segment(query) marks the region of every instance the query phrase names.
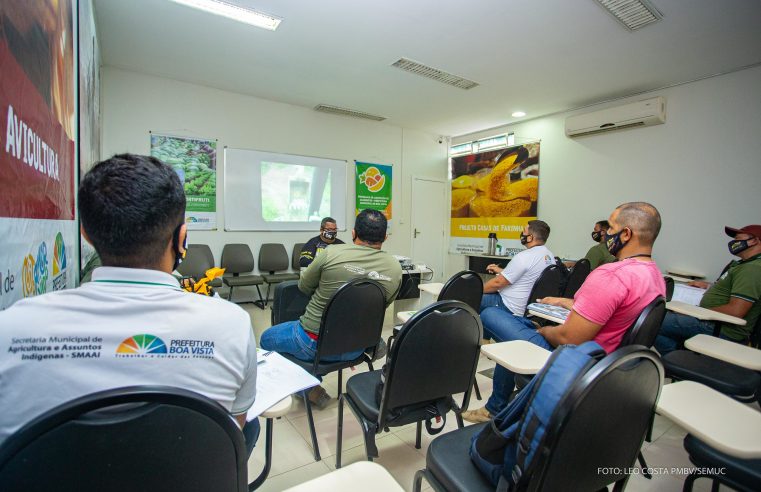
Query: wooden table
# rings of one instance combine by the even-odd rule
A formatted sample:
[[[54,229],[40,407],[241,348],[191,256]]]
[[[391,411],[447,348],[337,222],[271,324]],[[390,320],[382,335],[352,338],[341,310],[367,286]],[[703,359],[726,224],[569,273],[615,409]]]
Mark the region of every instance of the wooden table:
[[[743,319],[708,309],[678,301],[671,301],[666,303],[667,309],[680,314],[691,316],[704,321],[714,321],[744,326],[747,322]]]
[[[729,397],[702,384],[691,381],[681,381],[663,386],[657,406],[656,412],[673,421],[688,432],[717,450],[742,459],[761,459],[761,413]]]
[[[376,463],[365,461],[360,461],[336,470],[286,490],[286,492],[336,492],[360,490],[364,492],[400,492],[404,490],[385,468]]]
[[[761,371],[761,350],[720,338],[703,334],[699,334],[685,341],[685,348],[732,364],[756,371]]]
[[[481,351],[485,356],[491,360],[517,374],[536,374],[545,364],[552,352],[526,341],[520,340],[513,341],[496,343],[482,346]]]

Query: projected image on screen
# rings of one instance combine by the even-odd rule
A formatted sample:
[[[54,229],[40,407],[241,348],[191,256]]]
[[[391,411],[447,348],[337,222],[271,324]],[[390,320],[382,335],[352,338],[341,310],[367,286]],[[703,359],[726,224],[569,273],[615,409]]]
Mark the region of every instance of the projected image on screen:
[[[262,161],[261,170],[261,185],[262,215],[264,220],[268,222],[293,222],[314,221],[330,214],[331,197],[330,172],[329,168],[304,165],[288,164]]]

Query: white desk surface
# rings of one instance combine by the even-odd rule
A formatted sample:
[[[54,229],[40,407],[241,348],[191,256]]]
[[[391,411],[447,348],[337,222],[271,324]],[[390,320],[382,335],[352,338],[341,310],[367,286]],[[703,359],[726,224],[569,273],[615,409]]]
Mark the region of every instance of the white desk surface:
[[[657,412],[673,421],[693,435],[718,450],[739,458],[748,459],[761,458],[761,413],[729,397],[702,384],[690,381],[681,381],[664,386],[657,405]]]
[[[418,311],[401,311],[397,313],[397,320],[401,323],[405,323]]]
[[[433,295],[434,297],[438,296],[442,289],[444,284],[442,283],[423,283],[418,285],[418,289],[423,292],[426,292]]]
[[[365,492],[400,492],[404,490],[395,480],[385,468],[375,462],[361,461],[346,466],[286,490],[286,492],[336,492],[361,490]]]
[[[526,341],[520,340],[513,341],[496,343],[481,346],[481,351],[487,358],[510,370],[515,373],[522,374],[536,374],[544,365],[552,352]]]
[[[528,313],[531,315],[545,319],[553,322],[559,324],[564,324],[565,320],[564,319],[553,316],[543,313],[542,313],[529,309]]]
[[[745,320],[740,318],[697,306],[695,306],[678,301],[671,301],[666,303],[667,309],[677,313],[692,316],[698,319],[708,321],[719,321],[742,326],[746,324]]]
[[[749,369],[756,371],[761,371],[761,350],[727,340],[703,334],[699,334],[689,339],[684,344],[687,349]]]
[[[666,273],[665,276],[667,276],[671,278],[676,282],[683,283],[687,283],[691,282],[696,279],[683,277],[674,274]]]
[[[259,415],[264,418],[275,418],[280,417],[288,413],[292,405],[292,396],[290,395],[285,398],[272,406]]]
[[[690,272],[685,270],[677,269],[668,269],[666,273],[671,274],[681,277],[686,277],[692,280],[700,280],[705,278],[705,275],[700,273]]]

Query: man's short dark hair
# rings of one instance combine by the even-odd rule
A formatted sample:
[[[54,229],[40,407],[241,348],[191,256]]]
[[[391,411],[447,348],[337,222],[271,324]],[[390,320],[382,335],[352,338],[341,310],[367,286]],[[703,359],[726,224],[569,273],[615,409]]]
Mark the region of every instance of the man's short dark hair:
[[[186,203],[183,187],[178,175],[170,166],[153,157],[130,154],[120,154],[99,163],[86,174],[79,189],[78,196],[81,224],[88,238],[101,258],[104,265],[137,268],[155,267],[163,256],[166,248],[175,230],[183,223]]]
[[[629,202],[617,206],[618,214],[617,221],[621,227],[629,227],[639,238],[640,242],[646,245],[652,245],[656,239],[661,228],[661,216],[657,209],[651,204],[644,202]]]
[[[334,218],[330,217],[326,217],[322,219],[320,227],[322,229],[324,229],[327,223],[331,223],[336,224],[336,220]]]
[[[610,225],[608,221],[606,220],[601,220],[596,222],[596,225],[599,225],[600,228],[606,230],[610,228]]]
[[[355,221],[354,229],[358,239],[364,242],[372,244],[379,244],[384,242],[387,234],[387,221],[385,216],[379,211],[371,209],[365,209],[358,214]]]
[[[539,220],[533,220],[528,222],[528,229],[530,233],[534,236],[534,240],[542,243],[546,242],[549,236],[550,232],[550,226],[546,222]]]

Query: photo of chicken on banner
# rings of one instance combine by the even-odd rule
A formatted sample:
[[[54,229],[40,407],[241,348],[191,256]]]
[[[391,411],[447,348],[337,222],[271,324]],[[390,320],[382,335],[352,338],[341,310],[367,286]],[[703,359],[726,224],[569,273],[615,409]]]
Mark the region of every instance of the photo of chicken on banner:
[[[206,270],[204,279],[196,280],[191,277],[184,277],[180,279],[180,284],[183,290],[193,293],[214,297],[215,292],[210,283],[215,279],[220,277],[224,274],[225,270],[224,268],[217,268],[215,267],[210,269]]]

